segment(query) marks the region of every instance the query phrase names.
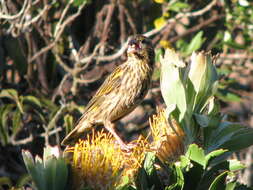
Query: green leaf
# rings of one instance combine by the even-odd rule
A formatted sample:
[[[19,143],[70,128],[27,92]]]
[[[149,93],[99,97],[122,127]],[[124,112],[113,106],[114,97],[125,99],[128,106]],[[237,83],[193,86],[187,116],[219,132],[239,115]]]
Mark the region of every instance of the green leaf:
[[[219,125],[220,122],[222,118],[216,115],[214,116],[209,116],[201,114],[194,114],[196,120],[199,125],[204,128],[205,127],[214,127],[218,125]]]
[[[226,188],[225,182],[226,180],[226,178],[229,172],[227,171],[224,172],[220,174],[220,175],[216,177],[214,181],[212,183],[209,189],[207,190],[221,190]]]
[[[244,49],[247,47],[245,45],[239,44],[233,41],[227,41],[225,42],[224,43],[224,44],[230,46],[231,48],[238,49]]]
[[[226,185],[226,189],[224,190],[234,190],[236,186],[236,182],[231,182]]]
[[[223,149],[219,149],[214,151],[213,151],[206,155],[205,158],[205,164],[204,168],[207,168],[209,164],[212,159],[217,157],[225,153],[226,152],[228,151]]]
[[[0,189],[2,189],[2,186],[8,186],[8,189],[11,189],[12,185],[12,183],[10,179],[11,178],[5,177],[0,177]]]
[[[185,54],[188,55],[197,50],[201,47],[205,40],[202,38],[203,34],[203,31],[201,31],[197,33],[191,41],[187,48],[186,49]]]
[[[148,152],[146,155],[144,163],[144,166],[143,166],[148,176],[153,175],[151,174],[155,171],[154,164],[156,159],[155,154],[154,152]]]
[[[21,175],[21,178],[20,176],[16,184],[16,185],[18,188],[22,188],[24,185],[28,184],[31,180],[31,176],[28,174],[23,174],[25,175]]]
[[[0,98],[4,98],[4,97],[14,100],[12,101],[16,101],[17,98],[18,100],[18,94],[16,90],[12,89],[5,89],[1,91],[0,94]]]
[[[192,160],[198,163],[203,166],[205,166],[205,157],[204,150],[196,145],[197,144],[192,144],[190,145],[189,146],[189,147],[185,155],[191,160]]]
[[[8,117],[12,110],[14,106],[14,104],[7,104],[7,105],[0,107],[0,138],[1,136],[0,140],[3,145],[6,145],[9,141],[9,133],[7,125],[8,119]]]
[[[23,115],[24,112],[23,110],[23,106],[22,104],[19,100],[18,93],[16,90],[12,89],[5,89],[1,91],[0,94],[0,98],[4,98],[5,97],[10,99],[16,102],[17,105],[20,110],[20,111]]]
[[[26,151],[22,151],[23,158],[27,169],[33,180],[38,190],[46,190],[50,189],[55,190],[65,189],[65,187],[67,183],[68,175],[68,171],[67,164],[63,158],[62,157],[56,158],[53,154],[55,147],[47,147],[45,150],[43,157],[43,160],[38,156],[35,157],[35,163],[32,156],[30,152]]]
[[[66,130],[66,134],[67,134],[73,129],[74,125],[73,116],[69,114],[66,114],[64,117],[64,126]]]
[[[210,122],[211,118],[205,115],[198,114],[194,114],[195,117],[198,124],[202,127],[208,127]]]
[[[83,4],[89,3],[91,1],[89,0],[74,0],[74,1],[73,5],[77,7]]]
[[[116,190],[138,190],[136,189],[130,185],[124,185],[126,186],[121,186],[116,188]]]
[[[155,165],[156,157],[154,152],[150,152],[146,153],[146,154],[143,167],[146,173],[147,174],[149,187],[150,187],[154,186],[156,190],[157,189],[161,189],[162,186],[160,180],[157,175]]]
[[[181,156],[180,157],[180,166],[182,169],[185,168],[190,165],[190,159],[187,157],[183,155]]]
[[[163,56],[164,52],[165,51],[161,48],[157,49],[155,51],[155,62],[160,62],[160,58]]]
[[[63,158],[55,159],[57,158],[53,157],[48,160],[44,160],[45,166],[45,174],[46,180],[48,185],[47,186],[48,189],[56,190],[60,189],[64,189],[67,183],[67,174],[68,170],[67,169],[67,165],[64,160]]]
[[[138,190],[144,190],[149,189],[148,186],[148,178],[146,173],[144,169],[142,168],[140,168],[137,175],[136,181],[136,185]]]
[[[208,189],[208,188],[215,179],[221,172],[222,171],[228,171],[229,169],[229,163],[226,161],[222,161],[217,164],[213,165],[214,164],[210,164],[211,166],[207,168],[207,169],[203,171],[201,178],[198,185],[199,189]]]
[[[14,113],[12,121],[12,136],[15,136],[20,130],[22,126],[21,121],[21,113],[19,109],[16,109],[16,111]]]
[[[226,91],[228,90],[219,89],[216,94],[216,96],[225,102],[240,102],[242,99],[240,96],[232,92]]]
[[[252,128],[248,128],[235,123],[225,122],[221,122],[220,125],[215,128],[214,127],[210,128],[208,127],[206,132],[205,133],[205,144],[207,152],[220,148],[228,149],[230,151],[236,151],[247,147],[253,144],[252,137],[253,133],[253,129]]]
[[[252,145],[253,145],[252,137],[253,135],[253,129],[248,127],[240,126],[234,133],[232,137],[232,138],[229,139],[229,141],[225,142],[223,146],[228,149],[232,151],[235,151],[240,150],[244,148],[246,148]]]
[[[233,159],[235,160],[231,160],[227,161],[229,162],[229,170],[231,171],[235,171],[240,170],[246,168],[244,164],[243,165],[240,161]]]
[[[43,106],[48,108],[48,109],[52,111],[50,112],[54,112],[58,110],[59,109],[58,106],[57,106],[50,100],[45,98],[41,98],[40,101]]]
[[[179,114],[173,116],[178,120],[181,121],[183,118],[185,114],[187,109],[186,92],[185,87],[183,82],[182,71],[179,67],[184,67],[184,64],[180,59],[178,55],[175,51],[170,49],[166,49],[165,55],[161,60],[161,89],[162,95],[167,107],[169,107],[172,105],[176,104]]]
[[[183,173],[180,167],[174,164],[172,169],[172,173],[170,179],[171,182],[169,183],[173,184],[168,186],[164,189],[167,190],[183,190],[184,186],[184,182],[185,182]]]
[[[24,101],[30,102],[40,107],[42,106],[40,100],[34,96],[28,95],[29,96],[24,96],[23,98],[23,102]]]
[[[175,2],[169,5],[168,8],[169,10],[177,12],[181,11],[181,10],[189,7],[190,6],[186,3],[177,1],[178,2]]]

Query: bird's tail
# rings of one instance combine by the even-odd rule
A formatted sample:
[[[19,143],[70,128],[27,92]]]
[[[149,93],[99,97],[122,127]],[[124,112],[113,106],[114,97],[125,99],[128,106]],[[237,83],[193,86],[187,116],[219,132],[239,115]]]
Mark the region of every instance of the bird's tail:
[[[61,143],[61,145],[67,146],[68,145],[73,145],[82,137],[88,136],[87,135],[91,130],[93,126],[91,123],[83,122],[79,122],[77,126],[65,137]]]

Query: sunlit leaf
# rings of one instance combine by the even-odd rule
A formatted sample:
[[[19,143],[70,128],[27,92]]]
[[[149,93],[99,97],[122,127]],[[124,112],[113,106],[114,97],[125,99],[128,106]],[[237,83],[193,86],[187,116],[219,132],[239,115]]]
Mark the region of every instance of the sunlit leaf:
[[[21,113],[24,113],[23,108],[23,106],[19,99],[18,94],[18,92],[16,90],[12,89],[5,89],[1,91],[0,94],[0,98],[5,98],[3,97],[11,99],[16,102],[17,105]]]
[[[41,107],[41,103],[39,99],[37,97],[33,96],[24,96],[23,99],[23,101],[27,101],[32,103],[40,107]]]
[[[178,12],[181,11],[181,10],[189,7],[190,6],[186,3],[178,1],[177,1],[173,3],[168,6],[168,9],[172,11]]]
[[[187,109],[186,91],[185,88],[183,81],[182,70],[179,68],[184,67],[184,62],[180,60],[179,56],[177,55],[175,51],[167,48],[165,54],[163,58],[161,58],[161,90],[163,98],[167,106],[168,107],[175,104],[180,113],[179,114],[179,118],[177,119],[181,120],[184,116]]]
[[[207,190],[218,190],[225,189],[226,186],[225,183],[226,178],[229,172],[227,171],[224,172],[220,174],[220,175],[216,177],[214,181],[212,183],[209,189]]]
[[[186,155],[189,159],[194,161],[198,163],[203,166],[205,165],[205,157],[204,150],[196,145],[197,144],[191,144],[188,148],[188,149],[186,153]]]
[[[18,133],[22,126],[21,121],[21,113],[17,108],[16,111],[14,113],[12,121],[12,135],[14,135],[14,136]]]
[[[12,182],[10,178],[6,177],[0,177],[0,189],[2,190],[3,189],[2,186],[8,187],[8,189],[11,189],[12,185]]]
[[[205,164],[204,168],[206,168],[209,164],[212,159],[217,157],[223,154],[229,150],[219,149],[214,151],[213,151],[206,155],[205,158]]]
[[[235,171],[240,170],[245,168],[245,164],[244,166],[240,161],[233,159],[235,160],[229,160],[229,170],[231,171]]]
[[[197,50],[201,47],[205,40],[204,40],[202,36],[203,36],[203,31],[201,31],[197,33],[191,41],[187,48],[185,52],[186,55],[188,55]]]

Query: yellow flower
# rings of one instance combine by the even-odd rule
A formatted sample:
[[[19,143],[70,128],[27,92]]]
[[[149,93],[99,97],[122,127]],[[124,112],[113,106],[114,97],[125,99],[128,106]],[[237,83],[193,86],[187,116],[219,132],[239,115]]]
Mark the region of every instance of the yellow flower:
[[[164,110],[160,110],[157,115],[155,115],[150,119],[151,133],[153,140],[150,144],[145,138],[141,136],[136,140],[131,142],[133,149],[129,152],[122,151],[112,135],[104,132],[105,131],[97,132],[93,132],[88,136],[86,140],[81,140],[73,147],[68,148],[65,152],[68,158],[71,152],[71,159],[67,160],[71,163],[73,176],[73,182],[75,189],[79,189],[83,187],[89,187],[93,189],[100,190],[100,189],[107,190],[114,189],[123,183],[123,178],[128,177],[129,183],[134,181],[137,173],[142,166],[145,155],[146,152],[151,151],[155,152],[158,158],[162,161],[167,162],[175,160],[178,156],[182,154],[184,150],[184,133],[176,121],[167,120],[166,115]]]
[[[164,162],[168,162],[175,161],[179,156],[183,154],[184,150],[184,137],[185,135],[183,131],[179,125],[176,120],[169,120],[167,119],[165,110],[159,110],[157,114],[153,116],[150,120],[151,132],[153,139],[151,146],[154,151],[156,151],[156,154],[159,159]]]
[[[87,140],[81,140],[73,147],[66,150],[73,153],[72,167],[74,183],[75,187],[80,188],[86,186],[90,187],[94,189],[109,189],[113,189],[120,184],[121,184],[123,176],[127,176],[130,178],[134,177],[140,167],[145,155],[145,151],[143,151],[148,145],[146,141],[141,137],[137,140],[131,143],[137,144],[136,145],[131,152],[125,152],[120,149],[119,145],[115,143],[113,136],[104,132],[100,132],[95,135],[94,130],[92,135],[88,136]]]
[[[171,49],[172,47],[171,43],[167,40],[162,40],[158,43],[165,49],[167,49],[167,48]]]
[[[153,0],[157,3],[160,3],[161,4],[165,2],[165,0]]]
[[[163,17],[160,17],[154,20],[154,25],[156,29],[159,29],[163,27],[166,23],[166,19],[162,16]]]

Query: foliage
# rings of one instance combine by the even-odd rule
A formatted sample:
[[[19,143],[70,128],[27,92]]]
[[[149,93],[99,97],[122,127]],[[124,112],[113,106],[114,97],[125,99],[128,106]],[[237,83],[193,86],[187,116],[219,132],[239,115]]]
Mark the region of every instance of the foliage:
[[[218,76],[213,63],[213,59],[210,54],[202,52],[192,54],[190,64],[186,65],[175,51],[170,49],[166,49],[164,57],[160,59],[162,64],[161,77],[161,90],[167,107],[166,111],[153,118],[153,122],[151,122],[153,142],[149,144],[140,140],[137,143],[137,148],[126,154],[114,145],[112,138],[107,137],[102,134],[97,137],[93,134],[85,141],[76,144],[73,151],[67,149],[67,152],[73,152],[73,159],[72,170],[74,181],[81,182],[97,189],[111,189],[116,183],[119,189],[159,189],[174,190],[195,189],[197,190],[206,189],[210,190],[248,188],[241,185],[235,178],[237,171],[246,168],[239,161],[226,158],[233,152],[249,146],[253,144],[251,138],[253,134],[253,129],[234,123],[225,121],[220,115],[219,110],[213,103]],[[172,122],[167,118],[174,118],[179,124],[170,125],[174,130],[175,136],[178,136],[177,141],[183,142],[187,148],[186,153],[180,157],[178,162],[171,161],[172,157],[179,156],[171,144],[176,144],[172,137],[173,130],[168,132],[171,138],[165,138],[166,134],[161,134],[158,138],[153,135],[163,133],[166,129],[161,128],[170,127],[166,123]],[[38,188],[40,187],[39,182],[48,183],[47,181],[38,180],[32,169],[27,156],[24,156],[27,168]],[[121,166],[127,163],[131,162],[133,167],[134,162],[129,160],[142,160],[140,152],[146,154],[141,166],[135,164],[134,168]],[[159,144],[158,141],[164,146],[169,154],[164,153],[164,149],[152,147],[152,144]],[[45,174],[47,179],[51,179],[50,175]],[[178,127],[183,129],[184,133],[181,133]],[[131,154],[139,153],[131,158]],[[163,157],[160,156],[163,150]],[[200,145],[192,144],[196,142]],[[173,90],[178,93],[172,93]]]
[[[29,173],[31,176],[36,188],[39,190],[46,190],[50,189],[54,190],[67,189],[68,170],[67,165],[64,160],[60,155],[59,151],[57,147],[45,147],[42,160],[40,157],[36,156],[35,161],[34,160],[30,152],[28,151],[22,151],[23,158],[27,169]]]

